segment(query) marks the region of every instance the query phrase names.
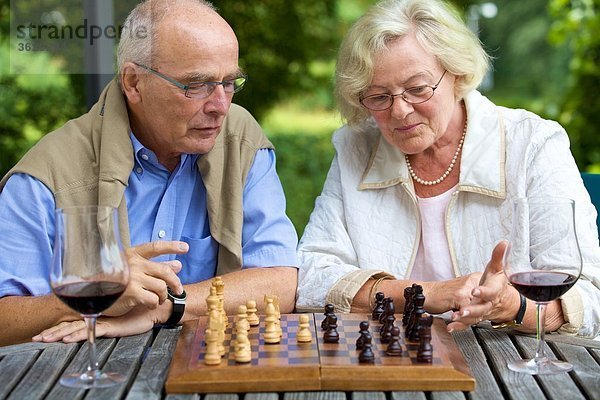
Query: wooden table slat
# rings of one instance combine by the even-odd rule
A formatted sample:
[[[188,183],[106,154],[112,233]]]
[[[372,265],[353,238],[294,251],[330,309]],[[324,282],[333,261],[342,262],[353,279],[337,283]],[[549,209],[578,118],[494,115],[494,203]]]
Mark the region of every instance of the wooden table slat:
[[[198,394],[168,394],[165,398],[165,400],[200,400],[201,396]]]
[[[331,391],[316,391],[314,392],[290,392],[284,393],[283,399],[286,400],[346,400],[346,396],[345,392]]]
[[[215,393],[211,394],[207,394],[205,395],[203,400],[239,400],[240,396],[238,394],[228,393],[230,394],[224,393],[220,393],[216,394]],[[242,397],[243,399],[243,394]]]
[[[58,378],[65,374],[83,373],[87,369],[89,361],[89,354],[87,342],[83,342],[79,344],[79,349],[73,360],[67,360],[69,363],[65,370]],[[47,396],[45,400],[77,399],[81,399],[85,394],[85,389],[70,388],[62,385],[57,381],[55,385]],[[96,345],[96,349],[98,364],[102,366],[110,354],[115,343],[115,339],[109,340],[97,340]]]
[[[549,398],[567,398],[575,400],[578,399],[584,399],[584,396],[580,394],[576,384],[567,372],[563,374],[541,375],[535,377]],[[535,337],[520,336],[516,336],[515,339],[520,351],[524,358],[534,358],[537,346],[537,341]],[[555,360],[564,357],[556,357],[556,356],[546,342],[545,349],[546,356],[550,359]]]
[[[386,397],[385,392],[380,392],[367,391],[363,392],[352,392],[351,396],[351,400],[386,400]]]
[[[65,365],[76,353],[78,349],[78,344],[62,344],[58,346],[48,347],[43,350],[37,360],[22,379],[19,384],[8,398],[17,400],[42,398],[54,385],[62,373]]]
[[[278,400],[279,398],[279,394],[277,393],[271,392],[265,393],[267,392],[263,393],[249,393],[245,394],[244,399],[245,400]]]
[[[0,399],[4,399],[13,389],[33,364],[41,351],[39,350],[30,350],[32,351],[21,352],[5,355],[0,361]]]
[[[586,393],[588,398],[593,399],[600,399],[600,375],[598,371],[600,366],[597,360],[584,348],[568,344],[556,343],[552,345],[561,358],[573,364],[575,369],[569,375],[574,379],[577,384],[574,390],[579,392],[577,385]]]
[[[494,374],[502,387],[503,392],[508,393],[511,398],[516,399],[541,399],[545,398],[544,394],[537,384],[534,378],[530,375],[517,373],[508,369],[507,362],[521,357],[508,336],[504,333],[490,330],[478,330],[477,335],[488,359]]]
[[[478,344],[473,330],[465,330],[463,331],[454,331],[452,335],[468,363],[472,373],[476,380],[476,386],[474,391],[470,394],[472,400],[485,400],[501,398],[502,394],[491,370],[485,355]]]
[[[431,400],[465,400],[465,395],[463,392],[457,391],[440,391],[438,392],[431,392]]]
[[[149,400],[162,398],[163,391],[169,366],[176,344],[180,332],[180,328],[175,329],[160,329],[153,343],[149,352],[143,362],[135,380],[128,393],[127,399],[140,399]]]
[[[391,396],[392,400],[426,400],[427,398],[424,392],[418,391],[406,391],[402,392],[392,392]]]

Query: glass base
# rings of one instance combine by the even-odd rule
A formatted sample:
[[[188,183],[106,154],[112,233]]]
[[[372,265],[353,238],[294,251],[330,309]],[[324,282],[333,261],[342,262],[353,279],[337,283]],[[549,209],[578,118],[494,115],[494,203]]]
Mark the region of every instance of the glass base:
[[[125,381],[125,377],[117,373],[106,373],[97,371],[99,372],[92,374],[85,373],[65,375],[60,379],[60,383],[64,386],[76,388],[87,388],[85,389],[93,388],[108,387],[116,385]]]
[[[573,365],[569,363],[560,361],[550,360],[544,357],[545,358],[533,359],[521,359],[508,362],[508,368],[513,371],[521,373],[526,373],[532,375],[541,375],[552,374],[567,373],[573,369]]]

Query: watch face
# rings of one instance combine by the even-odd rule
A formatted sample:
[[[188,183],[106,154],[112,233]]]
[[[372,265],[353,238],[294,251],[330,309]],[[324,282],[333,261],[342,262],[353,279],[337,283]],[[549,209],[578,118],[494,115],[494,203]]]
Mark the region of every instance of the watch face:
[[[181,295],[176,295],[169,286],[168,288],[167,286],[167,291],[169,296],[173,298],[173,300],[178,299],[176,300],[185,301],[187,296],[185,290],[183,291]]]

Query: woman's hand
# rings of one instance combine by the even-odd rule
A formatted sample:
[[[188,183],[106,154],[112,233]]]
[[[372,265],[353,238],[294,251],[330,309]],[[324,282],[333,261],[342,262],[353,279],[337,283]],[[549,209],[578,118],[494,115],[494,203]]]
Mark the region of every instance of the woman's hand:
[[[471,303],[473,297],[472,292],[478,286],[482,276],[482,272],[479,272],[446,281],[419,282],[423,288],[423,292],[426,298],[424,308],[430,313],[438,314],[446,312],[450,310],[457,310]]]
[[[520,297],[517,291],[510,285],[506,276],[503,270],[503,258],[507,245],[507,241],[501,241],[494,248],[491,259],[487,265],[480,282],[471,292],[472,300],[468,303],[463,305],[456,311],[452,314],[452,322],[447,327],[449,331],[464,329],[483,320],[506,321],[512,321],[515,317],[518,311],[520,304]]]

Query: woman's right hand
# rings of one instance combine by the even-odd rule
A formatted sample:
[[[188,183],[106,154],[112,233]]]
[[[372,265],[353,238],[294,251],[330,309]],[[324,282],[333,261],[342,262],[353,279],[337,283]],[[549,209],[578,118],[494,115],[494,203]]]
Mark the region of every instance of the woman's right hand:
[[[425,299],[424,309],[429,313],[440,314],[452,310],[457,310],[464,306],[470,304],[473,298],[472,292],[474,288],[478,287],[482,276],[482,272],[477,272],[447,281],[419,282],[423,288],[423,292]]]

